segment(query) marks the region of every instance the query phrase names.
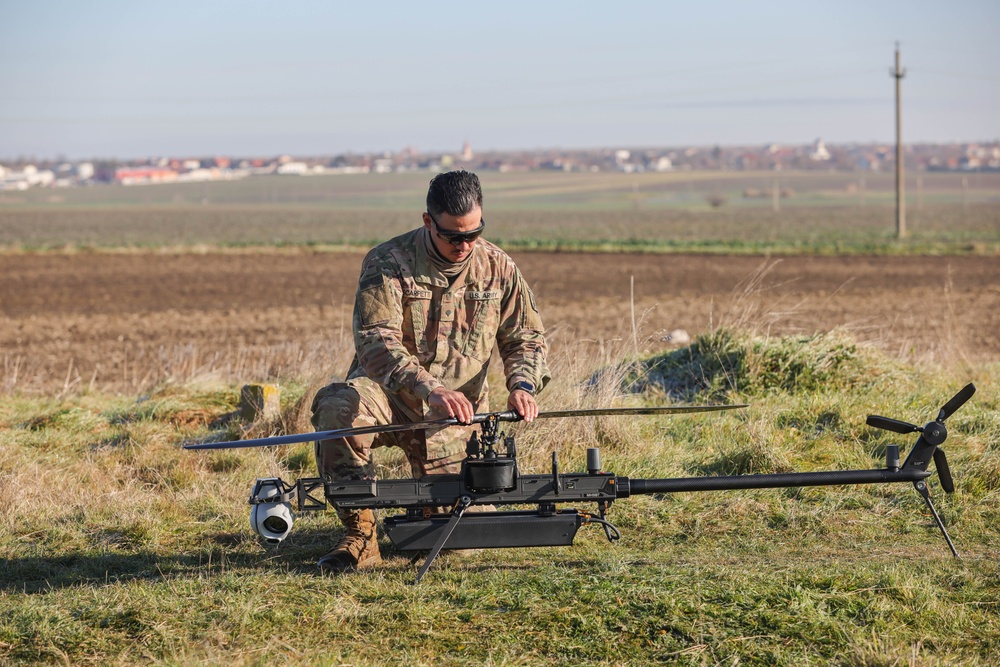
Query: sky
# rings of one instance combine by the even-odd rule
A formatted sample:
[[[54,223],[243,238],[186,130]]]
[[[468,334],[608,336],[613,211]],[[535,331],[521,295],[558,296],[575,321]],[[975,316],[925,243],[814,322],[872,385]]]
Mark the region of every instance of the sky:
[[[466,2],[185,0],[167,2],[0,0],[0,158],[68,159],[173,156],[327,155],[387,151],[458,152],[467,140],[475,151],[716,145],[801,144],[821,138],[830,143],[895,142],[894,81],[890,73],[898,40],[906,73],[902,83],[904,142],[996,141],[1000,136],[1000,6],[996,0],[880,0],[711,2],[471,1]]]

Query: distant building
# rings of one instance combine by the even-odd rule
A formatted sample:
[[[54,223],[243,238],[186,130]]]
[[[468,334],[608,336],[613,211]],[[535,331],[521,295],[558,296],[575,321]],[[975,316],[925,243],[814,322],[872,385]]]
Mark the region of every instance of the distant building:
[[[287,161],[280,164],[277,168],[276,173],[283,175],[305,175],[308,171],[308,166],[305,162]]]
[[[46,169],[40,170],[34,165],[29,164],[22,167],[20,171],[5,170],[0,179],[0,189],[7,190],[25,190],[31,187],[38,186],[44,187],[50,185],[54,182],[56,177],[54,171]]]
[[[672,161],[669,157],[665,156],[661,156],[653,163],[652,167],[654,171],[660,172],[664,172],[673,170],[673,165]]]
[[[143,167],[120,167],[114,170],[114,181],[122,185],[131,185],[151,183],[158,183],[177,182],[179,175],[177,172],[169,168],[152,166],[147,166]]]
[[[831,155],[824,142],[820,137],[814,143],[810,155],[810,159],[814,161],[828,161],[831,159]]]

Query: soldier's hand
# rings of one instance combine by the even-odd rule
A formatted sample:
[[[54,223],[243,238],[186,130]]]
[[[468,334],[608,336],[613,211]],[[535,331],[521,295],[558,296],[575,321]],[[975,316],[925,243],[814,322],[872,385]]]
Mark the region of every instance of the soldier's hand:
[[[443,387],[439,387],[431,392],[427,399],[428,405],[433,408],[438,408],[446,412],[449,417],[454,417],[464,424],[470,424],[474,416],[474,409],[472,404],[464,394],[456,391],[449,390]]]
[[[507,404],[508,408],[516,410],[523,418],[527,422],[533,421],[537,416],[539,411],[534,396],[530,393],[521,389],[516,389],[510,393]]]

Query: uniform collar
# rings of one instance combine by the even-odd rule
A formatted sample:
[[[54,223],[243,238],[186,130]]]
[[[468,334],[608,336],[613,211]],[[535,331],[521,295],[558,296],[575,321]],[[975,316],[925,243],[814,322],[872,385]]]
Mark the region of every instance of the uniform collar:
[[[422,238],[422,233],[425,228],[418,228],[414,234],[413,243],[415,250],[414,281],[439,287],[447,287],[451,284],[448,279],[434,264],[429,257]],[[478,254],[482,252],[482,243],[480,242],[473,247],[473,251],[466,264],[465,268],[455,282],[469,283],[471,274],[469,268],[476,259]]]

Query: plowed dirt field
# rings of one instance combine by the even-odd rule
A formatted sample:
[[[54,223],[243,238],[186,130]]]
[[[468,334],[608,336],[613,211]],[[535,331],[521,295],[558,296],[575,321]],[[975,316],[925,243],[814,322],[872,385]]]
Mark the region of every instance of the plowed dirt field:
[[[362,253],[314,253],[298,252],[187,254],[130,253],[0,254],[0,388],[57,392],[79,386],[118,391],[141,388],[166,377],[183,378],[211,372],[247,381],[336,357],[339,364],[348,351],[350,314]],[[613,339],[631,341],[633,302],[641,348],[651,351],[670,346],[666,334],[681,328],[693,336],[720,324],[738,324],[777,334],[810,333],[846,326],[859,340],[876,342],[890,353],[916,360],[996,361],[1000,357],[1000,257],[788,257],[621,254],[520,253],[514,257],[534,289],[554,349],[582,340],[605,346]]]

